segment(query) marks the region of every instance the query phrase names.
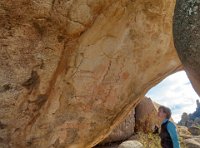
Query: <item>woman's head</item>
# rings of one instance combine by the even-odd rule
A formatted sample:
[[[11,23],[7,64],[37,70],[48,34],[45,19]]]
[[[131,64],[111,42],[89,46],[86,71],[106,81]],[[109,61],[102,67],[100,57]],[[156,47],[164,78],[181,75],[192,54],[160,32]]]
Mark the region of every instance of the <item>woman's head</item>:
[[[170,108],[164,106],[160,106],[158,110],[158,117],[162,119],[166,119],[164,118],[170,119],[171,117],[171,112]]]

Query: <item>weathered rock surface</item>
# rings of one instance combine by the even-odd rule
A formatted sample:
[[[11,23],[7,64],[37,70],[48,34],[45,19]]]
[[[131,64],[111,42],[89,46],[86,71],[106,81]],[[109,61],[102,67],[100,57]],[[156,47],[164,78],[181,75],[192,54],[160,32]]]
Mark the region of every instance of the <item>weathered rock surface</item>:
[[[200,148],[200,137],[196,137],[196,138],[185,139],[184,142],[187,148]]]
[[[173,30],[175,46],[177,50],[179,56],[182,62],[190,80],[191,81],[194,88],[199,95],[200,97],[200,1],[198,0],[177,0],[176,3],[175,13],[174,18],[174,28]]]
[[[181,119],[178,124],[182,126],[190,127],[192,124],[190,119],[189,118],[188,114],[184,112],[181,117]]]
[[[135,109],[132,109],[132,110],[122,123],[119,124],[111,133],[107,138],[103,140],[102,144],[107,143],[120,141],[128,139],[133,133],[134,135],[135,123]]]
[[[100,143],[98,144],[98,148],[102,146],[102,147],[106,147],[105,148],[111,144],[113,145],[116,143],[127,140],[128,139],[134,135],[135,135],[136,131],[139,132],[148,132],[153,133],[153,129],[155,125],[160,125],[161,121],[158,119],[157,114],[158,109],[159,105],[153,102],[150,98],[144,97],[140,103],[134,108],[133,108],[129,114],[122,123],[121,123],[113,130],[109,136]],[[135,127],[135,119],[137,123],[136,124],[137,126]],[[135,110],[137,110],[137,114],[135,114]]]
[[[155,125],[157,125],[159,126],[161,122],[157,117],[158,106],[155,105],[155,104],[150,98],[144,97],[140,103],[133,109],[132,110],[122,123],[119,124],[111,133],[107,138],[102,141],[102,144],[107,143],[125,140],[135,133],[135,128],[138,130],[136,131],[148,132],[152,132]],[[136,120],[136,128],[135,126],[135,119]],[[137,113],[135,115],[135,109]]]
[[[189,132],[193,135],[200,135],[200,128],[195,126],[190,127],[188,128]]]
[[[0,147],[39,147],[37,148],[50,147],[85,148],[92,147],[103,139],[120,123],[145,93],[153,86],[170,74],[178,70],[181,66],[174,47],[172,37],[172,18],[175,2],[170,0],[148,0],[144,1],[136,0],[63,0],[17,0],[13,1],[9,0],[0,0],[0,7],[0,113]]]
[[[162,121],[158,118],[157,114],[158,112],[158,108],[159,106],[154,103],[150,98],[145,97],[138,105],[135,110],[136,114],[135,119],[136,117],[136,131],[138,131],[146,133],[153,133],[153,131],[156,124],[159,128]]]
[[[118,148],[143,148],[143,145],[139,142],[135,140],[128,140],[130,141],[126,141],[121,144],[120,144]]]
[[[188,138],[192,137],[192,136],[187,127],[185,126],[177,126],[177,129],[179,136],[184,138]]]

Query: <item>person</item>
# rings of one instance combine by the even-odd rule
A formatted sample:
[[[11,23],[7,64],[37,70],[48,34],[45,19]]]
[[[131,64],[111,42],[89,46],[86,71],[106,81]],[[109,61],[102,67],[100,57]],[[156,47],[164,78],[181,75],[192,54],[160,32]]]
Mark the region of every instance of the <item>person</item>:
[[[178,135],[177,132],[176,127],[173,122],[172,123],[169,119],[171,118],[171,111],[168,107],[162,106],[160,106],[158,110],[158,116],[162,121],[160,134],[159,135],[161,139],[161,144],[162,148],[180,148],[180,144],[178,139]]]

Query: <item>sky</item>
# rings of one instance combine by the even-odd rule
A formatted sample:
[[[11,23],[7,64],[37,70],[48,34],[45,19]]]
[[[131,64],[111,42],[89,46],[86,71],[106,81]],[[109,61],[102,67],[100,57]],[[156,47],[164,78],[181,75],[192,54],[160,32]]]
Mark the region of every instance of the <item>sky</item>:
[[[162,81],[157,85],[151,89],[150,89],[146,95],[146,96],[151,98],[154,101],[160,104],[171,108],[172,112],[172,117],[175,122],[176,122],[180,121],[182,113],[184,112],[189,113],[193,113],[196,109],[196,100],[198,99],[200,100],[199,96],[197,95],[192,86],[185,72],[186,71],[181,71],[179,72],[178,72],[169,76]]]

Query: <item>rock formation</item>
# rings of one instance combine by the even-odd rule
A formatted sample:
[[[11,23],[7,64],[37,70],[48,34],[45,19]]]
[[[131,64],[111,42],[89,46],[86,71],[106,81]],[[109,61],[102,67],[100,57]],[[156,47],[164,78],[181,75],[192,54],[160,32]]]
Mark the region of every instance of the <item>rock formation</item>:
[[[200,117],[200,105],[199,100],[196,100],[196,106],[197,104],[196,111],[194,113],[190,114],[189,115],[190,119],[195,120],[195,118]]]
[[[134,108],[133,108],[129,114],[122,123],[119,124],[110,134],[107,138],[102,141],[99,145],[108,145],[111,143],[118,142],[126,140],[131,137],[131,136],[137,132],[148,132],[153,133],[153,129],[155,125],[158,125],[159,126],[161,122],[157,117],[158,105],[155,104],[150,98],[144,97],[140,103]],[[136,128],[135,126],[136,123]]]
[[[199,95],[200,97],[200,1],[198,0],[177,0],[176,3],[175,13],[174,18],[174,30],[173,28],[175,46],[177,50],[179,56],[182,62],[190,80],[191,81],[194,88]]]
[[[200,137],[195,137],[197,138],[191,138],[184,140],[184,142],[187,148],[199,148],[200,146]]]
[[[193,136],[191,134],[186,126],[183,126],[177,125],[177,130],[180,137],[186,138],[190,138]]]
[[[171,0],[147,0],[145,1],[135,0],[36,0],[32,1],[28,0],[0,0],[0,7],[0,81],[0,147],[39,147],[37,148],[50,147],[85,148],[92,147],[105,138],[126,116],[130,111],[140,100],[149,89],[158,83],[167,76],[181,68],[181,64],[178,58],[173,44],[172,33],[172,19],[175,1]]]
[[[188,127],[195,126],[199,126],[200,124],[200,104],[198,99],[196,102],[197,106],[196,111],[193,113],[188,115],[187,113],[183,113],[180,121],[178,124],[184,126]]]
[[[158,105],[157,105],[149,98],[145,97],[138,105],[136,108],[136,129],[137,133],[138,131],[146,133],[153,133],[153,131],[156,124],[159,127],[162,121],[159,119],[157,115],[158,111]]]
[[[195,126],[191,126],[193,127],[189,127],[188,131],[193,135],[195,135],[199,136],[200,134],[200,128]]]
[[[188,114],[184,112],[181,117],[181,122],[180,120],[179,125],[186,126],[188,127],[189,125],[189,118]]]
[[[128,139],[129,137],[135,133],[135,109],[136,108],[132,109],[128,116],[126,117],[124,121],[117,126],[110,134],[107,138],[103,140],[101,144],[103,145],[103,144],[116,142]]]
[[[133,141],[130,140],[128,141],[126,141],[121,144],[120,144],[118,148],[143,148],[143,145],[139,142],[135,140],[131,140]]]

